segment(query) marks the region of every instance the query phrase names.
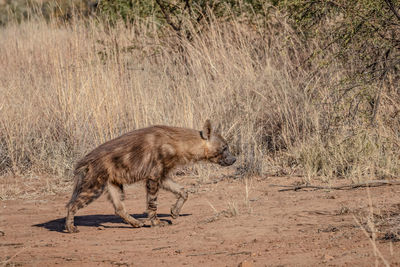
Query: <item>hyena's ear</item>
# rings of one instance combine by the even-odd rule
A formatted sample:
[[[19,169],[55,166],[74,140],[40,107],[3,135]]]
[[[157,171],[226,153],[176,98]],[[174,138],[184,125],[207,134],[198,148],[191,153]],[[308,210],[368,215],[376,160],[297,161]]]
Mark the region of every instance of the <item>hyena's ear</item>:
[[[207,119],[204,124],[202,132],[202,138],[206,140],[210,139],[212,131],[212,128],[211,123],[209,119]]]

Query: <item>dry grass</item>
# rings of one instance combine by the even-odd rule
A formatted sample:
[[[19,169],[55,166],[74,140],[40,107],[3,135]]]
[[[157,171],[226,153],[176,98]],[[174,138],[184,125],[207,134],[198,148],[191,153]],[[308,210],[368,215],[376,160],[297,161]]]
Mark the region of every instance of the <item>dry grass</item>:
[[[317,44],[302,44],[285,22],[284,17],[277,13],[266,26],[251,27],[238,21],[226,22],[211,21],[201,33],[192,32],[193,41],[180,40],[166,29],[161,31],[156,23],[145,21],[127,27],[120,25],[111,28],[94,20],[76,20],[67,25],[37,19],[0,28],[0,95],[0,175],[11,174],[24,176],[44,173],[53,175],[54,182],[69,175],[75,161],[95,146],[130,130],[154,124],[162,124],[200,128],[207,117],[219,123],[234,152],[239,155],[238,174],[297,173],[310,177],[319,176],[328,179],[339,176],[361,179],[379,176],[394,176],[400,174],[398,125],[386,120],[387,110],[395,112],[398,99],[391,99],[383,93],[382,102],[375,127],[368,127],[362,111],[355,114],[352,121],[348,119],[349,105],[345,98],[340,98],[343,92],[331,86],[341,80],[344,71],[338,62],[327,67],[314,66],[298,67]]]

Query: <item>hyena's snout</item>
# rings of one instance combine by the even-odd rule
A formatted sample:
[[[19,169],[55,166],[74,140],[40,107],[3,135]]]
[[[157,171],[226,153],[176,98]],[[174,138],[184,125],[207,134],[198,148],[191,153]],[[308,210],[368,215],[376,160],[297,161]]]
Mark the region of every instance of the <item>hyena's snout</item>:
[[[219,165],[224,166],[228,166],[232,165],[236,162],[236,158],[228,151],[224,151],[218,163]]]

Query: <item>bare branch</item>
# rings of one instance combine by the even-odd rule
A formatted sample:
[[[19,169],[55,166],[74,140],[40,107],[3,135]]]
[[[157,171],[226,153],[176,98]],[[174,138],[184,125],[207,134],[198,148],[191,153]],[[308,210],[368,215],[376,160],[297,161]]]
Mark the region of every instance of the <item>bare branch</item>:
[[[392,1],[393,0],[384,0],[385,2],[397,18],[399,21],[400,19],[400,15],[396,9]]]
[[[378,180],[373,180],[367,182],[349,185],[335,186],[324,186],[306,185],[292,186],[271,184],[270,186],[277,187],[283,187],[286,189],[282,189],[278,190],[279,192],[286,191],[297,191],[302,189],[327,190],[348,190],[357,188],[362,187],[375,187],[387,185],[400,185],[400,181]]]
[[[169,13],[166,9],[166,5],[165,7],[161,0],[156,0],[156,1],[160,8],[167,22],[176,32],[180,33],[181,29],[181,27],[174,24],[169,15]]]

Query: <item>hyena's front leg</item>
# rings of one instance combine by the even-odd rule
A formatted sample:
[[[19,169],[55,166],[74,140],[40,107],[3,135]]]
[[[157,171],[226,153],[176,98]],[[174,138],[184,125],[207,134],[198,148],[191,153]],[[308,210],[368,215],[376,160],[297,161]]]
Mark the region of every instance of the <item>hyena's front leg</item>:
[[[160,220],[157,216],[157,200],[159,189],[160,186],[159,181],[155,181],[150,179],[146,181],[147,201],[147,208],[148,218],[153,226],[163,226],[168,223],[164,221],[160,221]]]
[[[177,199],[176,203],[171,207],[171,214],[172,218],[176,219],[178,217],[182,207],[188,198],[188,194],[186,190],[180,185],[174,182],[171,178],[168,178],[163,181],[162,186],[164,189],[173,193],[176,195]]]

